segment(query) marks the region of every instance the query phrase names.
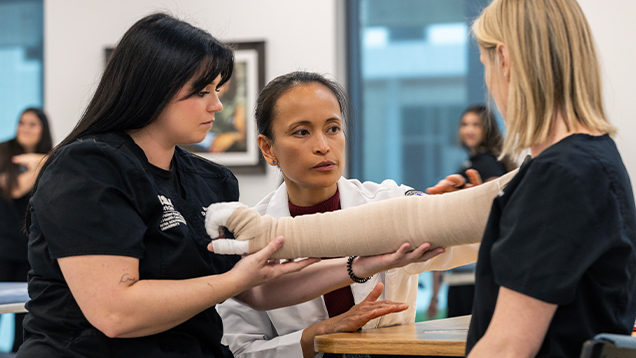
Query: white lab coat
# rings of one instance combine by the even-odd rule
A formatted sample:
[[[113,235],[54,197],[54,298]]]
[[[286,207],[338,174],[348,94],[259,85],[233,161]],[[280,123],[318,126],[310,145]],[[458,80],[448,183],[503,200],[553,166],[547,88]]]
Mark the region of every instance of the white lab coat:
[[[223,343],[228,345],[236,357],[303,357],[300,342],[303,329],[328,318],[329,316],[322,296],[305,303],[268,311],[257,311],[233,299],[229,299],[216,307],[222,319],[224,330]],[[409,308],[405,311],[391,314],[377,318],[368,322],[362,329],[373,328],[414,322],[416,311],[416,299],[418,287],[418,274],[427,270],[444,270],[476,261],[479,244],[449,247],[445,253],[429,261],[387,271],[373,276],[371,280],[363,284],[351,284],[355,304],[363,301],[378,282],[383,282],[385,286],[380,300],[387,300],[409,303]],[[338,182],[341,209],[344,209],[372,202],[404,196],[412,188],[403,185],[399,186],[393,180],[386,180],[380,184],[372,182],[361,183],[357,180],[340,178]],[[278,189],[268,195],[253,208],[260,213],[277,218],[290,216],[286,186],[284,182]]]

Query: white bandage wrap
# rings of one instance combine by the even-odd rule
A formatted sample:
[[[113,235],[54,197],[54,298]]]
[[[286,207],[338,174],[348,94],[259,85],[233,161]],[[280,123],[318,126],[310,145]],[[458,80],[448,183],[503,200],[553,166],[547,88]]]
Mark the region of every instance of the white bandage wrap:
[[[226,225],[228,219],[233,212],[237,209],[241,207],[245,207],[245,205],[241,203],[237,202],[223,202],[210,205],[206,210],[205,227],[208,234],[212,239],[217,239],[220,235],[220,229]]]
[[[213,248],[215,253],[230,255],[243,255],[249,253],[249,242],[230,239],[217,239],[212,241]]]
[[[431,243],[431,247],[446,247],[480,242],[487,222],[493,200],[517,172],[516,170],[499,178],[476,187],[440,195],[411,196],[386,200],[328,213],[281,218],[276,220],[269,216],[262,216],[252,209],[238,205],[234,206],[235,210],[227,218],[225,210],[232,210],[232,206],[214,207],[221,204],[213,204],[208,209],[208,215],[218,210],[223,212],[221,219],[211,219],[215,225],[224,225],[232,232],[238,241],[248,241],[250,253],[263,249],[274,237],[283,236],[285,240],[283,247],[275,253],[272,258],[291,259],[302,257],[339,257],[356,255],[363,256],[394,252],[404,243],[409,242],[413,249],[425,242]],[[206,217],[206,226],[208,233],[218,231],[218,226],[209,228]]]

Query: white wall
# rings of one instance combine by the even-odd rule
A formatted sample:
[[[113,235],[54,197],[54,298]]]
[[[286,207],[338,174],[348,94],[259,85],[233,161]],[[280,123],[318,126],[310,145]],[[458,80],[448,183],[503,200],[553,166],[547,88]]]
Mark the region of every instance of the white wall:
[[[335,75],[344,85],[344,49],[342,39],[344,34],[341,27],[343,2],[336,0],[191,0],[187,1],[167,0],[45,0],[45,106],[52,119],[55,139],[60,140],[72,129],[91,96],[103,68],[103,47],[115,44],[128,27],[142,16],[155,11],[166,10],[209,31],[222,40],[235,41],[266,40],[266,81],[289,71],[304,69]],[[632,20],[636,11],[636,1],[614,0],[578,0],[592,27],[599,49],[604,73],[605,102],[609,118],[619,129],[617,143],[631,177],[636,181],[636,121],[632,120],[636,99],[636,70],[634,64],[636,57],[636,23]],[[277,170],[269,168],[266,175],[240,176],[241,200],[252,206],[266,193],[274,189],[281,180]]]
[[[616,141],[631,178],[633,184],[636,183],[636,69],[636,23],[633,18],[636,13],[636,1],[614,0],[578,0],[589,22],[600,53],[604,78],[604,97],[607,115],[612,123],[618,127],[618,135]]]
[[[186,1],[168,0],[44,0],[45,38],[45,107],[53,122],[52,127],[56,141],[60,140],[70,132],[88,103],[97,84],[104,66],[104,47],[115,45],[123,34],[136,20],[152,12],[167,11],[182,19],[207,30],[222,41],[266,41],[266,82],[281,74],[300,69],[315,71],[339,77],[337,71],[342,72],[342,64],[337,62],[336,24],[336,0],[266,0],[190,0]],[[241,191],[241,201],[251,206],[259,201],[264,195],[278,186],[282,179],[277,169],[268,168],[267,175],[243,175],[238,177]]]

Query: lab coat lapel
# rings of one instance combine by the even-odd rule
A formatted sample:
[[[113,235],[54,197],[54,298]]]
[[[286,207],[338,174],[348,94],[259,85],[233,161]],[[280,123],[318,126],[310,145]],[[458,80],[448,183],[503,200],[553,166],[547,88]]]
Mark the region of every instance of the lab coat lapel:
[[[287,185],[283,182],[279,187],[273,194],[268,202],[265,214],[270,216],[276,219],[283,217],[287,217],[291,216],[289,209],[288,200],[288,196],[286,186]]]

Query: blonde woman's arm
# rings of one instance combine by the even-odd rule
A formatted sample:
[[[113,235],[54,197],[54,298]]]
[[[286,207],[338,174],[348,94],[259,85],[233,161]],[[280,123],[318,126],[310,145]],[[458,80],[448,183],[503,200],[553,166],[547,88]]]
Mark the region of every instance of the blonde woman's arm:
[[[535,357],[539,350],[544,339],[551,321],[557,309],[557,305],[548,303],[509,289],[500,287],[493,317],[484,335],[473,348],[467,358],[492,357]]]

